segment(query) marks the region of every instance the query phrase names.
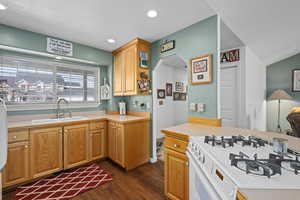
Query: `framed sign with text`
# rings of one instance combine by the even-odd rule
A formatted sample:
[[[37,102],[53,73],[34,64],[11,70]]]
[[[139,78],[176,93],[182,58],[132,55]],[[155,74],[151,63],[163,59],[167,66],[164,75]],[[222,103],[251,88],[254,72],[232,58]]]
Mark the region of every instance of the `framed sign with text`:
[[[65,41],[48,37],[47,40],[47,52],[59,55],[66,56],[73,56],[73,44],[70,42]]]

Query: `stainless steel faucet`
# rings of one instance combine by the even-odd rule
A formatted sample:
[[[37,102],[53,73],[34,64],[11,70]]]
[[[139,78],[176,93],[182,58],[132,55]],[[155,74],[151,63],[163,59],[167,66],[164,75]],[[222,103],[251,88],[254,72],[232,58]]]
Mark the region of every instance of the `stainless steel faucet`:
[[[60,106],[61,102],[63,102],[67,105],[68,109],[69,117],[72,118],[72,114],[69,107],[69,103],[65,98],[61,98],[57,100],[57,104],[56,115],[57,119],[61,118],[65,118],[65,109],[62,110]]]

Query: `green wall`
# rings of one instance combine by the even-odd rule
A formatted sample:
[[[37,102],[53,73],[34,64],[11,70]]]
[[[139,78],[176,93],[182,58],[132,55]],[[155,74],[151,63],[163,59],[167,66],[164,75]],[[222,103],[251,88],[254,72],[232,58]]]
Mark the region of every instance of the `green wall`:
[[[194,24],[186,28],[169,35],[157,41],[152,44],[151,53],[152,55],[151,60],[152,70],[154,69],[159,60],[161,56],[175,54],[183,58],[189,67],[189,62],[191,58],[207,54],[213,54],[213,81],[211,84],[197,85],[189,85],[188,90],[189,102],[202,103],[206,105],[205,112],[203,113],[190,112],[189,115],[194,116],[213,117],[217,117],[217,47],[217,16],[214,16]],[[152,96],[150,95],[148,96],[144,96],[126,97],[126,100],[129,104],[129,109],[137,111],[152,111]],[[170,40],[176,40],[176,45],[175,49],[164,53],[160,55],[160,45],[165,39]],[[137,100],[140,102],[149,102],[151,106],[150,105],[150,109],[135,107],[131,103]]]
[[[283,89],[287,92],[294,98],[292,101],[288,100],[282,100],[281,107],[281,111],[280,122],[283,130],[291,129],[290,128],[289,124],[286,118],[291,109],[296,106],[300,106],[300,92],[292,92],[292,70],[296,69],[300,69],[300,54],[298,54],[268,66],[267,69],[267,99],[271,95],[274,90],[279,89]],[[275,131],[277,126],[278,101],[271,101],[267,100],[267,129],[270,131]]]
[[[0,24],[0,44],[3,45],[41,52],[46,52],[47,54],[46,47],[47,43],[46,39],[48,36],[16,28]],[[100,74],[101,72],[100,82],[102,85],[104,77],[107,77],[110,83],[112,79],[111,70],[112,72],[113,58],[112,53],[84,45],[73,42],[73,58],[83,59],[99,63],[101,65],[96,67],[100,67]],[[101,106],[96,108],[74,109],[74,111],[85,111],[96,110],[100,109],[101,110],[106,109],[115,105],[114,100],[110,101],[112,102],[102,101]],[[53,113],[53,110],[39,110],[37,111],[33,110],[31,111],[25,111],[9,112],[9,115],[30,114]],[[5,51],[7,53],[15,54],[17,53]],[[29,57],[34,57],[33,55]],[[49,59],[48,57],[44,59]],[[0,53],[4,51],[0,51]]]

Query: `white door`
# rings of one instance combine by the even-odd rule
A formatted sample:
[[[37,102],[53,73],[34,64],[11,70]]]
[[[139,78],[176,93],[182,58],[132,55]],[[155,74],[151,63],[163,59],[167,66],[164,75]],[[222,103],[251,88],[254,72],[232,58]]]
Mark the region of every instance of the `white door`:
[[[221,111],[222,125],[226,127],[237,127],[238,125],[238,106],[239,108],[238,101],[238,97],[237,76],[237,68],[238,67],[235,66],[231,67],[221,68],[220,88],[221,102]]]

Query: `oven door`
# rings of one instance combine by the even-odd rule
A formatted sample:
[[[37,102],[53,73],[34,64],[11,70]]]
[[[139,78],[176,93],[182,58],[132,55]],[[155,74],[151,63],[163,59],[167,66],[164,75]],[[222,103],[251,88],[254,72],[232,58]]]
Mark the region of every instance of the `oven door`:
[[[213,186],[207,178],[202,169],[198,166],[197,162],[193,156],[188,152],[187,153],[189,160],[190,165],[189,168],[189,192],[190,200],[222,200],[222,199],[214,188]]]

